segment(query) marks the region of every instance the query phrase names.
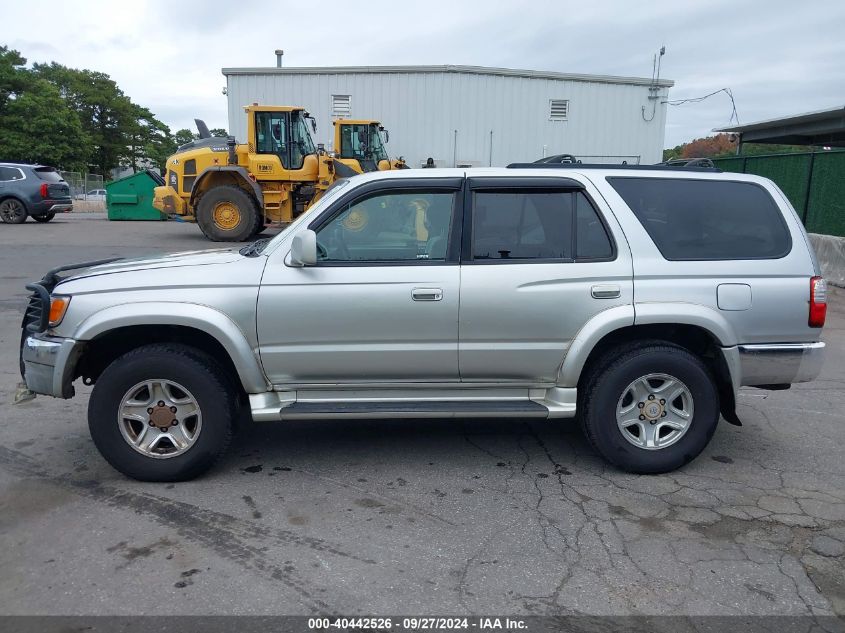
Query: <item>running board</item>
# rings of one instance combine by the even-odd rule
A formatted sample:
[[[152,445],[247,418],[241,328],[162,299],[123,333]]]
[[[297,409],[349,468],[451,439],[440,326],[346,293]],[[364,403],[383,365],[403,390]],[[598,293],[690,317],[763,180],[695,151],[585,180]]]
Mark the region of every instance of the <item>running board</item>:
[[[341,403],[321,402],[296,402],[280,410],[280,417],[284,420],[309,419],[359,418],[389,418],[393,417],[416,418],[512,417],[525,417],[544,418],[548,417],[548,409],[542,405],[531,401],[468,401],[452,402],[425,401],[421,402],[345,402]]]
[[[272,421],[310,419],[449,418],[570,418],[575,416],[576,388],[551,387],[534,389],[488,389],[468,388],[461,390],[398,390],[391,389],[362,391],[358,390],[343,391],[331,390],[274,391],[249,395],[252,416],[255,421]]]

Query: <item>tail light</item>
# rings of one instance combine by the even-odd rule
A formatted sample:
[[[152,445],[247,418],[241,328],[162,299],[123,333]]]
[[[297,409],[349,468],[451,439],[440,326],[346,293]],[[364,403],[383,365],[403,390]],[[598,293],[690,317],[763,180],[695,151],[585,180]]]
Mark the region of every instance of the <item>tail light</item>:
[[[40,194],[43,199],[47,199],[49,197],[48,188],[48,184],[46,183],[42,183],[40,187]]]
[[[824,278],[819,276],[815,276],[810,279],[810,292],[809,313],[808,326],[819,328],[824,326],[826,315],[826,282]]]

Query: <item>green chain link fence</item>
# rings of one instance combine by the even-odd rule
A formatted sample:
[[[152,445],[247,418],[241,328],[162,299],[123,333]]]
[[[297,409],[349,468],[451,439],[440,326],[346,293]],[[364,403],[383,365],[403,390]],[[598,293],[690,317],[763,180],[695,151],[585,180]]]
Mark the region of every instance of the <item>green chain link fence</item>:
[[[769,178],[781,188],[797,211],[809,232],[845,237],[845,151],[826,152],[747,156],[713,159],[716,166],[726,171],[759,175]]]

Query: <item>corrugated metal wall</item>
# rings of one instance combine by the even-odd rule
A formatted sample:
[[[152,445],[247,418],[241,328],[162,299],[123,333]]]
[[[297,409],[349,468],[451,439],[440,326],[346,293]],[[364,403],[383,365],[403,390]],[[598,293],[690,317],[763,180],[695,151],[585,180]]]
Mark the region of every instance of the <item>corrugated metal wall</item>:
[[[545,155],[560,154],[640,156],[640,163],[655,163],[661,161],[667,108],[660,104],[668,89],[662,87],[653,120],[645,122],[641,107],[646,106],[646,118],[650,118],[655,101],[648,101],[649,86],[449,72],[419,73],[387,73],[298,74],[237,74],[228,76],[229,129],[242,141],[245,137],[246,124],[242,106],[255,102],[270,105],[302,105],[317,118],[318,128],[315,141],[330,147],[332,130],[330,114],[331,94],[351,94],[352,118],[377,118],[391,131],[388,151],[392,157],[403,155],[410,166],[418,166],[431,156],[442,166],[452,166],[455,161],[481,166],[501,166],[514,161],[533,161]],[[550,99],[569,99],[569,112],[567,121],[549,121]]]

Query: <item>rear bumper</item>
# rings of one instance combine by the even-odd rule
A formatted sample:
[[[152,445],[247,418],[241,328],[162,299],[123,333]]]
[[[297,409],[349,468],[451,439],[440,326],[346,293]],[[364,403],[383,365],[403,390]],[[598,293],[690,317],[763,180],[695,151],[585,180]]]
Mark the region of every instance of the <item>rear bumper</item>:
[[[48,213],[60,213],[72,211],[73,205],[72,200],[68,198],[69,199],[46,200],[35,203],[32,204],[29,210],[29,215],[40,215]]]
[[[24,378],[28,388],[35,393],[61,398],[71,398],[74,394],[72,383],[75,362],[82,345],[73,339],[54,337],[41,334],[27,336],[22,343],[22,358],[24,365]]]
[[[749,386],[789,384],[814,380],[819,374],[823,365],[825,342],[809,343],[767,344],[741,345],[737,347],[740,373],[740,384]]]

